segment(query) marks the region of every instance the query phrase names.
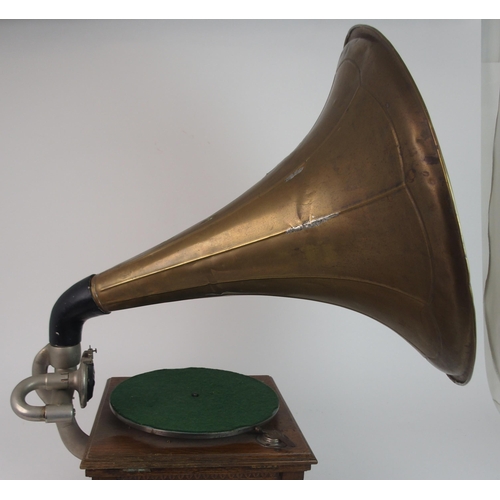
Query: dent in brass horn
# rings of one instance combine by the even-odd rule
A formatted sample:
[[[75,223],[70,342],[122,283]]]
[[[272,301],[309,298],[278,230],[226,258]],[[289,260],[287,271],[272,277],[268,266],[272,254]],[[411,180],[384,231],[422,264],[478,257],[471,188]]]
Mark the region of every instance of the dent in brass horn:
[[[80,343],[82,323],[90,317],[132,307],[195,298],[236,294],[272,295],[314,300],[343,306],[371,317],[393,329],[457,384],[466,384],[472,375],[475,353],[475,319],[466,260],[446,169],[425,105],[406,67],[390,43],[375,29],[357,25],[348,33],[328,100],[314,127],[300,145],[259,183],[214,215],[156,247],[113,268],[77,283],[55,304],[50,325],[50,348],[64,350]]]

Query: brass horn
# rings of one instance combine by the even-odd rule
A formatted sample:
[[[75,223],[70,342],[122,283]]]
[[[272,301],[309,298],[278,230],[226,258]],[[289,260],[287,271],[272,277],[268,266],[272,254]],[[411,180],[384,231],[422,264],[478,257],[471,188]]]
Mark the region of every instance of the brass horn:
[[[426,358],[458,384],[466,384],[472,375],[475,353],[475,318],[466,259],[446,168],[425,105],[405,65],[390,43],[376,29],[357,25],[348,33],[329,97],[315,125],[299,146],[260,182],[217,213],[158,246],[108,270],[80,281],[61,296],[53,310],[50,323],[50,345],[35,358],[34,375],[42,375],[49,363],[59,369],[77,366],[83,321],[91,317],[127,308],[186,299],[236,294],[272,295],[314,300],[346,307],[372,317],[396,331]],[[20,389],[12,406],[25,419],[27,412],[16,407]],[[68,421],[69,416],[54,414],[53,420]],[[35,386],[48,401],[46,386]],[[86,351],[87,365],[93,353]],[[70,386],[69,392],[79,388]]]

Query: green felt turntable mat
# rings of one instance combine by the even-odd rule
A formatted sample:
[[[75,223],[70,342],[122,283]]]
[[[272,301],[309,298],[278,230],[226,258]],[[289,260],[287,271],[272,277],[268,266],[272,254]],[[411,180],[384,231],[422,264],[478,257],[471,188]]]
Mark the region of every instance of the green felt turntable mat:
[[[111,394],[110,405],[113,412],[118,418],[133,426],[152,433],[184,437],[219,437],[235,435],[267,422],[276,414],[280,403],[275,392],[265,384],[253,378],[229,371],[201,368],[157,370],[132,377],[119,384]]]

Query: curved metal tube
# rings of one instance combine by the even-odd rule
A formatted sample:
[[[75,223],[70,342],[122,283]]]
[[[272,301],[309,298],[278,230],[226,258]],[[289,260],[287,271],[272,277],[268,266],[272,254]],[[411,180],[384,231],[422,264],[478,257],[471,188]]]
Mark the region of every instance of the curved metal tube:
[[[37,354],[34,359],[32,366],[32,374],[33,376],[42,374],[46,374],[50,365],[50,344],[46,344]],[[46,404],[50,404],[51,402],[50,391],[42,389],[37,389],[36,391],[41,400]]]
[[[57,422],[57,427],[61,440],[68,450],[76,457],[82,460],[90,437],[81,429],[73,416],[71,422]]]
[[[75,418],[75,413],[72,402],[74,390],[53,391],[37,387],[36,391],[38,395],[46,405],[71,405],[72,411],[71,419],[68,421],[60,421],[56,422],[57,427],[61,440],[68,450],[77,458],[82,459],[89,439],[89,437],[79,426]],[[38,352],[33,361],[32,370],[33,377],[47,374],[48,367],[51,365],[51,353],[55,350],[49,343]],[[73,348],[73,353],[71,357],[74,359],[80,352],[80,346]],[[31,407],[34,408],[46,408],[44,407]],[[64,386],[67,390],[68,385]]]
[[[28,394],[37,389],[64,389],[68,387],[68,378],[67,374],[51,373],[36,375],[23,380],[15,388],[11,396],[11,406],[14,412],[20,417],[26,420],[33,421],[43,421],[51,423],[72,420],[74,413],[74,409],[72,404],[48,404],[44,406],[34,406],[27,403],[25,399]]]
[[[58,431],[63,444],[65,445],[69,452],[79,459],[83,459],[89,437],[79,426],[75,417],[75,412],[73,408],[73,412],[71,420],[67,421],[62,421],[56,422]],[[73,398],[73,390],[69,390],[65,391],[53,391],[53,399],[54,403],[65,404],[72,404]]]

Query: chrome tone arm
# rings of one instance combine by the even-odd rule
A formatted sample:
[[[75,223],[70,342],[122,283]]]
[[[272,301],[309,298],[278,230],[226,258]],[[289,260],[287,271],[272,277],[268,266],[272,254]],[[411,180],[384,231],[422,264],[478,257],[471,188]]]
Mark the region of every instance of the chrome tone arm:
[[[15,388],[11,396],[11,407],[18,416],[28,421],[44,421],[48,423],[56,423],[61,438],[64,444],[71,453],[82,460],[89,437],[86,433],[82,431],[75,419],[75,410],[73,404],[73,395],[76,390],[79,394],[80,405],[83,409],[92,395],[93,383],[93,349],[89,347],[80,358],[81,350],[80,344],[68,347],[57,347],[47,344],[35,357],[32,369],[32,376],[20,382]],[[34,406],[27,403],[25,399],[31,391],[36,391],[45,406]],[[47,373],[49,365],[54,367],[55,373]]]
[[[68,373],[47,373],[44,374],[32,376],[20,382],[15,388],[11,396],[11,405],[14,412],[20,417],[26,420],[33,421],[44,421],[50,423],[55,423],[59,421],[69,421],[73,418],[74,412],[73,404],[48,404],[44,406],[37,406],[29,405],[25,400],[26,396],[31,392],[38,389],[57,390],[68,388]]]

